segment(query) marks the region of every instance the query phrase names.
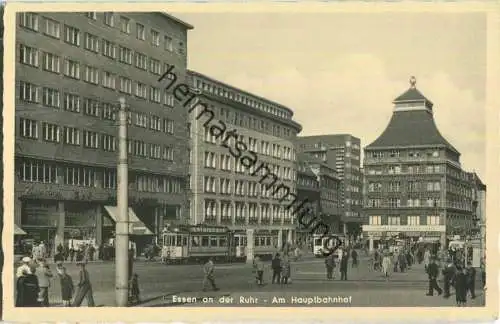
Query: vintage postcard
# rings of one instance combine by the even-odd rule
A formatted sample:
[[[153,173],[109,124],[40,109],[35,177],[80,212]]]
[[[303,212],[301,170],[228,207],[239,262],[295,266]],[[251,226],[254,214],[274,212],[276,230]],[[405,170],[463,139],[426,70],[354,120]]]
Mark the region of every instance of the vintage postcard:
[[[308,3],[228,3],[157,4],[125,3],[93,4],[8,4],[3,7],[3,100],[4,220],[3,319],[7,321],[202,321],[267,320],[280,322],[343,319],[392,319],[494,320],[498,315],[497,254],[498,219],[499,103],[500,23],[498,5],[488,3],[460,4]]]

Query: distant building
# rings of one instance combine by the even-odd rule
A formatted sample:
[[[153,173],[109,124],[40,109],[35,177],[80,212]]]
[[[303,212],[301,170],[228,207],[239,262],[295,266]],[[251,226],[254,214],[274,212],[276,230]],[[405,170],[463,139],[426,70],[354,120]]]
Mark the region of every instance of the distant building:
[[[187,158],[188,135],[186,127],[188,113],[175,100],[174,95],[157,80],[172,64],[176,67],[178,81],[185,79],[187,56],[187,32],[193,27],[165,13],[63,12],[25,12],[17,14],[16,47],[16,89],[15,222],[34,239],[59,244],[70,238],[81,239],[95,239],[98,244],[113,236],[116,205],[118,142],[117,112],[120,97],[125,97],[128,108],[129,123],[128,132],[130,216],[135,223],[131,233],[136,242],[150,243],[164,222],[183,221],[187,201],[184,188],[188,171]]]
[[[473,226],[473,189],[470,175],[460,167],[460,153],[441,134],[437,128],[433,116],[433,104],[416,87],[416,80],[412,78],[410,88],[394,100],[394,109],[391,120],[382,134],[372,143],[365,148],[364,165],[367,188],[365,210],[369,223],[362,228],[371,248],[382,239],[397,236],[412,240],[421,239],[430,243],[440,243],[444,247],[447,237],[469,234]]]
[[[303,210],[307,211],[301,218],[300,223],[298,220],[297,229],[297,238],[303,241],[311,235],[311,229],[308,225],[316,217],[320,215],[320,205],[321,195],[320,182],[316,174],[312,170],[311,166],[308,162],[308,159],[304,159],[304,154],[298,154],[297,159],[297,195],[300,202],[308,201],[303,206]],[[312,222],[311,226],[315,226]],[[306,158],[310,158],[308,155]]]
[[[478,234],[480,241],[482,257],[484,257],[485,246],[486,242],[486,185],[484,184],[476,173],[471,173],[473,184],[473,205],[474,221],[475,223],[473,228],[475,233]]]
[[[319,202],[317,212],[310,215],[316,222],[320,221],[329,226],[330,233],[341,233],[342,230],[341,225],[342,223],[341,218],[342,214],[341,203],[341,182],[335,170],[330,167],[320,159],[305,153],[298,153],[298,162],[314,174],[318,183],[319,189]],[[315,227],[312,222],[308,227],[311,234],[311,229]],[[322,230],[319,234],[323,234]]]
[[[198,100],[206,105],[206,109],[195,105],[189,123],[190,135],[190,224],[199,224],[223,225],[235,232],[245,232],[256,237],[261,233],[269,233],[276,238],[275,245],[282,246],[283,242],[294,240],[296,224],[292,210],[286,208],[290,203],[291,196],[277,188],[281,184],[285,185],[291,194],[296,194],[296,155],[294,145],[295,138],[301,130],[301,126],[293,120],[293,110],[282,105],[242,90],[194,71],[188,71],[189,84],[199,92]],[[210,129],[215,125],[228,131],[219,136],[214,136]],[[243,156],[256,158],[256,163],[249,167],[242,164]],[[234,129],[234,136],[228,134]]]
[[[360,168],[360,139],[348,134],[334,134],[332,135],[302,136],[297,138],[297,151],[302,152],[320,159],[336,172],[341,182],[340,191],[341,202],[342,224],[341,230],[346,234],[357,235],[361,234],[361,225],[364,221],[361,216],[362,206],[362,186]]]

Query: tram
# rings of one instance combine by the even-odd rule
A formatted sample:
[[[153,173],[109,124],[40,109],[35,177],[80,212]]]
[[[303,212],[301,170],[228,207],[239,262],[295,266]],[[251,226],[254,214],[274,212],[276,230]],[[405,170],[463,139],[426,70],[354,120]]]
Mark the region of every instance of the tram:
[[[322,234],[313,234],[313,254],[317,257],[322,257],[323,255],[323,251],[327,248],[333,248],[336,243],[337,240],[341,240],[339,241],[342,242],[342,245],[345,245],[345,237],[342,235],[332,234],[328,236],[326,236]],[[334,251],[334,256],[338,257],[338,250]]]
[[[205,262],[211,257],[217,262],[242,262],[246,261],[247,255],[247,236],[245,231],[238,231],[232,232],[227,227],[206,225],[184,225],[171,228],[163,229],[161,244],[161,256],[162,262],[170,264],[181,264]],[[254,235],[254,255],[258,255],[263,259],[271,259],[273,255],[277,250],[278,236],[268,231],[256,231]]]

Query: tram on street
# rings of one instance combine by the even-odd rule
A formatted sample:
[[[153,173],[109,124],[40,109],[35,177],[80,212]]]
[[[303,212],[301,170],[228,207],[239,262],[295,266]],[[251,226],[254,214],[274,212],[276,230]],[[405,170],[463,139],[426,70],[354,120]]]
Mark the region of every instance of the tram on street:
[[[269,260],[273,258],[273,254],[277,252],[278,240],[278,236],[269,231],[255,231],[254,236],[254,256],[257,255],[263,260]],[[236,231],[233,235],[234,249],[234,253],[235,261],[245,261],[247,257],[247,237],[246,232],[241,231],[241,232]]]
[[[323,255],[323,251],[327,248],[333,248],[334,246],[337,242],[335,241],[339,240],[341,242],[343,247],[345,244],[345,237],[342,235],[335,234],[331,234],[328,236],[326,236],[322,234],[313,234],[313,254],[317,257],[322,257]],[[338,256],[337,254],[338,250],[334,252],[334,256]]]

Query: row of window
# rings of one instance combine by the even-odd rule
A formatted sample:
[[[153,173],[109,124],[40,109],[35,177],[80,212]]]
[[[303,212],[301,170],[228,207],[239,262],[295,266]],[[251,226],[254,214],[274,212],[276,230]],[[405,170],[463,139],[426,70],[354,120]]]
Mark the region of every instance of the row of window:
[[[268,186],[255,181],[235,180],[224,178],[218,178],[211,176],[204,176],[204,192],[209,193],[218,193],[226,195],[256,197],[280,199],[285,195],[284,189],[277,190],[277,186],[272,186],[268,188]],[[293,189],[289,191],[293,193]]]
[[[116,170],[75,165],[58,164],[46,161],[30,159],[25,159],[19,163],[17,167],[19,181],[70,185],[86,187],[115,189],[117,185],[117,177]],[[181,193],[183,189],[182,180],[172,177],[155,175],[137,174],[135,177],[135,188],[139,191],[155,192],[174,193]]]
[[[414,181],[408,181],[406,184],[406,191],[410,192],[431,191],[441,191],[441,182],[439,181],[426,182]],[[398,192],[402,191],[402,187],[401,182],[397,181],[387,183],[375,182],[368,182],[368,192]]]
[[[221,153],[219,157],[215,152],[205,152],[204,165],[206,168],[217,169],[218,164],[220,164],[220,169],[226,171],[234,172],[243,174],[248,172],[250,174],[254,173],[261,166],[258,163],[248,168],[242,163],[240,158],[234,158],[233,156],[226,154]],[[294,181],[296,178],[296,171],[290,167],[283,167],[269,163],[267,163],[266,167],[262,167],[258,175],[263,175],[271,173],[281,179],[289,181]]]
[[[50,37],[60,39],[61,37],[61,23],[53,19],[39,16],[39,14],[30,12],[24,12],[19,15],[20,26],[36,32],[40,31],[40,21],[42,25],[42,33]],[[131,34],[132,23],[130,18],[123,16],[119,16],[111,12],[105,12],[103,15],[103,25],[113,28],[117,24],[121,32],[127,34]],[[162,39],[160,31],[151,28],[146,34],[146,26],[136,21],[135,28],[135,35],[137,39],[143,41],[150,40],[151,45],[155,47],[160,47],[160,43]],[[64,41],[75,46],[80,46],[82,30],[64,23],[63,36]],[[169,52],[177,51],[178,55],[185,55],[185,44],[179,40],[175,45],[173,37],[164,34],[163,39],[164,49]],[[85,48],[93,51],[98,52],[99,48],[99,44],[97,36],[95,36],[96,41],[90,46],[86,36]],[[97,21],[97,12],[89,12],[84,14],[91,19]]]
[[[382,159],[386,157],[391,158],[395,158],[406,157],[416,159],[414,158],[419,158],[424,156],[437,158],[440,156],[440,152],[436,150],[432,151],[406,151],[402,152],[398,150],[392,150],[387,152],[383,151],[376,151],[370,152],[366,155],[370,158],[377,159]]]
[[[442,173],[446,170],[444,165],[407,165],[403,166],[397,165],[391,165],[389,166],[372,166],[365,168],[366,174],[371,175],[394,174],[429,174]]]
[[[372,198],[367,200],[367,208],[381,208],[422,207],[428,207],[437,208],[441,207],[462,209],[463,210],[472,211],[472,206],[471,202],[466,200],[460,199],[447,199],[444,205],[439,198],[426,198],[428,199],[414,198],[411,197],[406,199],[406,206],[403,205],[400,198],[388,198],[390,199]]]
[[[77,128],[68,126],[62,126],[45,122],[41,122],[41,129],[42,139],[47,142],[62,143],[69,145],[79,146],[82,145],[86,148],[99,149],[110,152],[115,152],[117,148],[117,140],[115,136],[107,134],[86,130],[81,130]],[[154,159],[160,159],[170,161],[174,161],[174,148],[170,146],[148,143],[138,140],[128,140],[128,153],[135,156]],[[39,122],[35,120],[20,118],[19,127],[19,136],[35,140],[39,138]]]
[[[440,216],[426,216],[426,224],[420,224],[421,218],[420,216],[406,216],[406,225],[416,226],[421,225],[440,225]],[[383,216],[369,216],[369,225],[401,225],[401,216],[389,216],[385,219],[387,219],[387,224],[383,224],[382,219],[383,221]]]
[[[283,206],[277,205],[262,204],[250,203],[223,201],[208,200],[204,200],[205,220],[217,219],[216,218],[219,213],[222,219],[231,219],[234,215],[236,219],[245,219],[245,218],[258,220],[259,216],[263,219],[292,219],[292,210],[287,209]]]
[[[315,179],[314,179],[307,177],[301,177],[299,174],[297,181],[297,185],[299,185],[311,188],[319,188],[319,182]]]
[[[194,77],[194,85],[197,89],[208,92],[208,93],[226,98],[249,106],[274,115],[281,118],[287,119],[291,119],[292,117],[290,113],[284,109],[275,106],[271,104],[266,103],[247,95],[238,93],[237,91],[233,91],[222,86],[213,84],[212,82]]]
[[[288,161],[295,161],[296,156],[295,150],[291,147],[289,147],[271,143],[267,141],[260,141],[260,146],[257,139],[252,137],[244,138],[246,137],[242,135],[238,135],[238,139],[237,141],[231,137],[227,139],[223,136],[218,137],[214,135],[210,132],[210,128],[205,127],[204,136],[204,140],[208,143],[221,145],[224,143],[233,148],[236,144],[238,142],[244,143],[249,151],[262,154],[263,155],[281,159]],[[188,127],[190,130],[190,123]]]

